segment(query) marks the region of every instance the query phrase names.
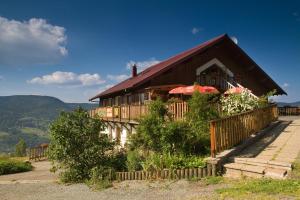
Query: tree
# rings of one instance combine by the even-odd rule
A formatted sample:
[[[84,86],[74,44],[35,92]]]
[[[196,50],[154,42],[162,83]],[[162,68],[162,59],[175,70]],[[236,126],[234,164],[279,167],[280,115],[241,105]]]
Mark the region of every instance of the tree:
[[[213,95],[206,94],[202,94],[196,91],[188,102],[189,107],[189,111],[186,116],[186,120],[191,130],[187,136],[187,140],[189,141],[190,151],[196,153],[205,153],[209,148],[210,143],[209,132],[209,121],[218,117],[218,113],[216,108],[216,104],[217,98]]]
[[[147,115],[140,119],[139,124],[137,127],[137,133],[132,135],[130,139],[130,148],[133,149],[139,148],[143,150],[150,151],[148,150],[160,152],[161,151],[165,144],[162,140],[162,136],[164,135],[164,128],[166,121],[167,110],[166,106],[162,101],[162,100],[158,98],[158,99],[154,101],[149,104],[149,111]]]
[[[16,143],[15,149],[16,147],[15,152],[16,156],[17,156],[21,157],[26,156],[26,144],[24,140],[22,139],[21,138],[17,144]]]
[[[110,142],[107,135],[100,133],[104,128],[104,124],[100,119],[91,118],[87,112],[80,107],[72,112],[62,112],[58,118],[50,125],[50,135],[49,158],[55,162],[54,168],[59,168],[63,170],[61,178],[66,182],[81,182],[90,179],[96,173],[98,177],[99,174],[106,174],[107,169],[111,167],[111,154],[109,153],[113,148],[114,143]]]

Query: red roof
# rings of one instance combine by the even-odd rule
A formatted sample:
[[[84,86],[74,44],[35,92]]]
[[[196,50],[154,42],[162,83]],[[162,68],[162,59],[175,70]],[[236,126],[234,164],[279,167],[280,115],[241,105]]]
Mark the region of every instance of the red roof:
[[[90,99],[90,101],[100,97],[112,94],[123,90],[132,88],[137,86],[143,83],[153,77],[153,76],[163,72],[171,67],[175,64],[189,58],[190,57],[199,52],[205,50],[205,49],[214,45],[219,42],[225,38],[229,38],[226,33],[222,35],[217,37],[201,44],[193,48],[174,56],[168,59],[150,67],[143,71],[138,74],[134,77],[132,77],[114,86],[95,96]]]

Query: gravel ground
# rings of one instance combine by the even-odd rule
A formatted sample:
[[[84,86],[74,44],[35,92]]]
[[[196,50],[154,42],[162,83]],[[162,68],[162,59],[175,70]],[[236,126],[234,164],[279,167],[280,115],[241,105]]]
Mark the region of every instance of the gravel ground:
[[[95,199],[100,200],[113,200],[117,199],[128,200],[141,200],[145,199],[150,200],[180,200],[217,199],[216,195],[213,191],[217,188],[224,187],[222,184],[214,185],[207,185],[202,181],[188,181],[184,180],[176,181],[171,181],[167,180],[161,181],[132,181],[114,182],[113,187],[99,191],[95,191],[91,189],[84,184],[80,184],[66,185],[57,183],[57,175],[49,172],[51,165],[47,160],[42,162],[33,162],[34,170],[29,172],[14,174],[0,176],[0,199],[3,200],[84,200],[91,200]]]
[[[0,185],[0,192],[1,200],[79,200],[91,200],[95,199],[100,200],[113,200],[117,199],[128,200],[141,200],[145,199],[150,200],[179,200],[185,199],[189,200],[208,199],[217,199],[214,190],[225,186],[221,184],[215,185],[205,185],[202,181],[192,182],[182,180],[177,182],[165,181],[157,181],[153,182],[143,181],[126,181],[118,183],[114,183],[113,187],[99,191],[94,191],[83,184],[66,185],[54,183],[28,183],[4,184]]]
[[[47,182],[54,182],[58,179],[57,174],[52,173],[50,172],[51,164],[49,161],[42,161],[38,162],[32,162],[33,167],[34,167],[32,171],[20,173],[13,174],[3,175],[0,176],[0,185],[3,184],[25,183]]]

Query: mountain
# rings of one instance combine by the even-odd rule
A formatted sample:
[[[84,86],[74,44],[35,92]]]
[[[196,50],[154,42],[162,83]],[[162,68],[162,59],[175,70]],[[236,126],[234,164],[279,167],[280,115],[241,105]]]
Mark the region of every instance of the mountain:
[[[0,96],[0,152],[10,152],[14,151],[14,147],[21,137],[26,141],[27,146],[34,146],[45,142],[49,142],[48,133],[48,128],[50,123],[58,116],[61,111],[71,111],[80,106],[81,107],[88,110],[93,108],[97,106],[97,104],[81,103],[66,103],[56,98],[47,96],[27,95],[18,95],[14,96]]]
[[[288,106],[295,106],[300,107],[300,101],[298,101],[296,102],[289,103],[283,102],[276,102],[279,107]]]

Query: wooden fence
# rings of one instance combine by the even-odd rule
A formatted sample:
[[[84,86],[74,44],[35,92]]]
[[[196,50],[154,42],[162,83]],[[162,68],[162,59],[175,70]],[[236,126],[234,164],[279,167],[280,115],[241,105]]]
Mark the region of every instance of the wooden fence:
[[[47,159],[47,156],[48,144],[43,144],[36,147],[30,148],[29,147],[28,152],[29,160],[33,160],[37,161],[38,160],[42,160]]]
[[[180,120],[184,119],[185,116],[188,111],[188,103],[186,102],[175,102],[177,103],[173,103],[168,105],[168,109],[172,116],[174,120]]]
[[[287,107],[278,107],[278,115],[283,116],[299,115],[300,115],[300,107],[291,107],[285,106]]]
[[[216,157],[217,153],[227,149],[229,149],[246,139],[251,135],[263,129],[278,118],[278,113],[276,105],[272,105],[243,113],[220,119],[214,120],[210,122],[210,129],[211,151],[211,157]]]
[[[129,180],[145,180],[166,179],[186,179],[197,178],[201,178],[209,176],[216,176],[216,166],[210,164],[205,167],[201,168],[197,168],[177,169],[173,170],[167,169],[156,171],[143,171],[123,172],[116,172],[116,179],[120,181]]]

